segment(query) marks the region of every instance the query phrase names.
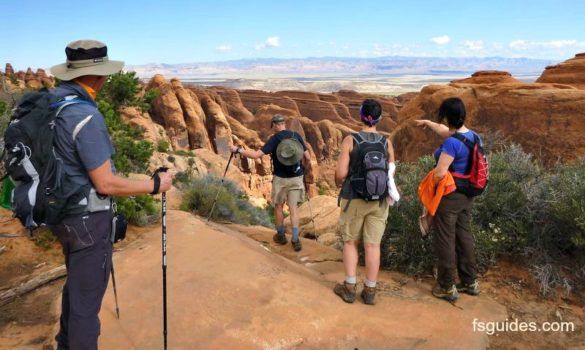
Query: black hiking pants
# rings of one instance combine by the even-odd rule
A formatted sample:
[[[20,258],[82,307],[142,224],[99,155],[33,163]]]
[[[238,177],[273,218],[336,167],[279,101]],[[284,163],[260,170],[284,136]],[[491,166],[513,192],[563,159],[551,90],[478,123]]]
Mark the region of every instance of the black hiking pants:
[[[62,292],[62,304],[60,320],[60,330],[55,339],[59,345],[59,349],[84,350],[96,350],[98,346],[98,337],[100,333],[100,322],[98,316],[107,286],[112,264],[112,244],[110,239],[112,222],[112,212],[104,211],[65,218],[61,223],[51,228],[52,232],[56,235],[62,245],[68,276]]]
[[[437,279],[439,284],[446,289],[450,288],[455,282],[455,272],[457,271],[459,275],[459,279],[466,284],[470,284],[474,282],[476,277],[476,262],[474,248],[474,240],[471,231],[471,214],[473,199],[468,197],[464,194],[458,192],[454,192],[442,198],[434,218],[433,223],[435,227],[435,246],[438,259],[438,275]]]

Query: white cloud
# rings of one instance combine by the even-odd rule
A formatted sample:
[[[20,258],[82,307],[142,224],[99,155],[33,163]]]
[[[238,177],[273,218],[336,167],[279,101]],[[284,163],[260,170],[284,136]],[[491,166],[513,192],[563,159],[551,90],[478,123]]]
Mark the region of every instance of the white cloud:
[[[224,53],[228,52],[232,50],[232,47],[229,45],[219,45],[221,46],[217,46],[215,49],[217,52]]]
[[[528,44],[526,41],[522,40],[517,40],[510,42],[508,46],[513,49],[519,50],[523,50],[528,48]]]
[[[451,39],[448,35],[444,35],[442,36],[434,37],[430,39],[433,42],[438,45],[444,45],[450,42],[451,40]]]
[[[555,40],[542,42],[519,40],[511,41],[508,46],[512,49],[516,50],[539,49],[557,49],[578,47],[582,47],[584,44],[583,42],[579,42],[576,40]]]
[[[473,51],[479,51],[483,50],[484,46],[484,44],[482,40],[465,40],[463,43],[466,49]]]
[[[280,40],[280,38],[276,36],[272,36],[274,37],[268,37],[265,41],[265,42],[258,44],[255,46],[256,50],[260,50],[268,48],[273,48],[278,47],[281,45]]]

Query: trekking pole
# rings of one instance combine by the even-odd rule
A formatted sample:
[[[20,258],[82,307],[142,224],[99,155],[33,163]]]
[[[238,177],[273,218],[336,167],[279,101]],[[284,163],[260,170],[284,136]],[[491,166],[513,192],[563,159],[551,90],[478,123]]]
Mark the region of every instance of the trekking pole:
[[[230,156],[228,162],[221,180],[221,185],[217,192],[210,212],[208,216],[207,221],[209,222],[211,218],[220,193],[222,187],[230,164],[233,157],[234,157],[234,153],[230,152]]]
[[[315,238],[317,238],[317,233],[316,226],[313,214],[312,206],[310,200],[310,198],[308,192],[308,187],[306,181],[305,183],[305,192],[309,207],[310,214],[312,223],[313,223],[314,231]]]
[[[112,278],[113,288],[115,299],[116,311],[117,319],[119,319],[120,318],[118,302],[117,292],[115,276],[113,262],[112,260],[111,274]]]
[[[162,210],[161,214],[162,218],[162,260],[163,282],[163,326],[164,348],[166,350],[167,348],[167,296],[166,279],[167,261],[166,256],[167,244],[166,221],[166,211],[167,207],[166,198],[166,192],[162,192]],[[162,172],[166,172],[169,168],[163,167],[158,168],[153,175],[153,178]]]

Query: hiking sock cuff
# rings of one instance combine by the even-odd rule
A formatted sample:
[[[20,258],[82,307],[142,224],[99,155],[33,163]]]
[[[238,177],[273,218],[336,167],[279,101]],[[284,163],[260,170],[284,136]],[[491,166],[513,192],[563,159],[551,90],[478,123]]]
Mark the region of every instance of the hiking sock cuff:
[[[365,285],[366,286],[370,288],[375,288],[377,284],[377,281],[371,281],[367,279],[366,279],[364,283]]]
[[[299,236],[299,228],[297,227],[293,227],[292,230],[293,239],[294,241],[298,240]]]
[[[346,276],[345,281],[346,283],[351,284],[356,284],[357,282],[357,277],[355,276]]]
[[[280,225],[276,227],[277,233],[277,234],[281,235],[284,235],[285,229],[284,230],[284,225]]]

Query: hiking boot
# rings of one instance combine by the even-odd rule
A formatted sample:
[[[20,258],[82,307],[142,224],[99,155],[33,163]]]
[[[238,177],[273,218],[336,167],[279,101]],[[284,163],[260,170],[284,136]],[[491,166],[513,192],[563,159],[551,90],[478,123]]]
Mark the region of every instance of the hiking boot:
[[[301,250],[302,248],[302,244],[300,240],[300,239],[295,240],[291,240],[292,245],[295,251],[297,252]]]
[[[285,234],[281,234],[276,233],[273,237],[274,242],[278,244],[283,245],[287,244],[287,242],[288,242],[286,237]]]
[[[375,301],[376,289],[377,288],[373,287],[364,286],[364,287],[361,293],[361,297],[364,303],[364,304],[371,305],[375,305]]]
[[[356,284],[351,284],[344,281],[343,283],[338,283],[334,288],[334,292],[339,296],[346,302],[348,303],[352,303],[355,301],[356,293]]]
[[[470,295],[475,296],[476,296],[480,294],[480,289],[479,284],[477,280],[470,284],[461,283],[456,285],[457,291],[459,292],[463,292]]]
[[[455,285],[452,285],[449,289],[445,289],[443,288],[437,283],[434,287],[432,291],[432,293],[435,297],[447,300],[448,301],[452,302],[457,300],[459,296],[457,289]]]

